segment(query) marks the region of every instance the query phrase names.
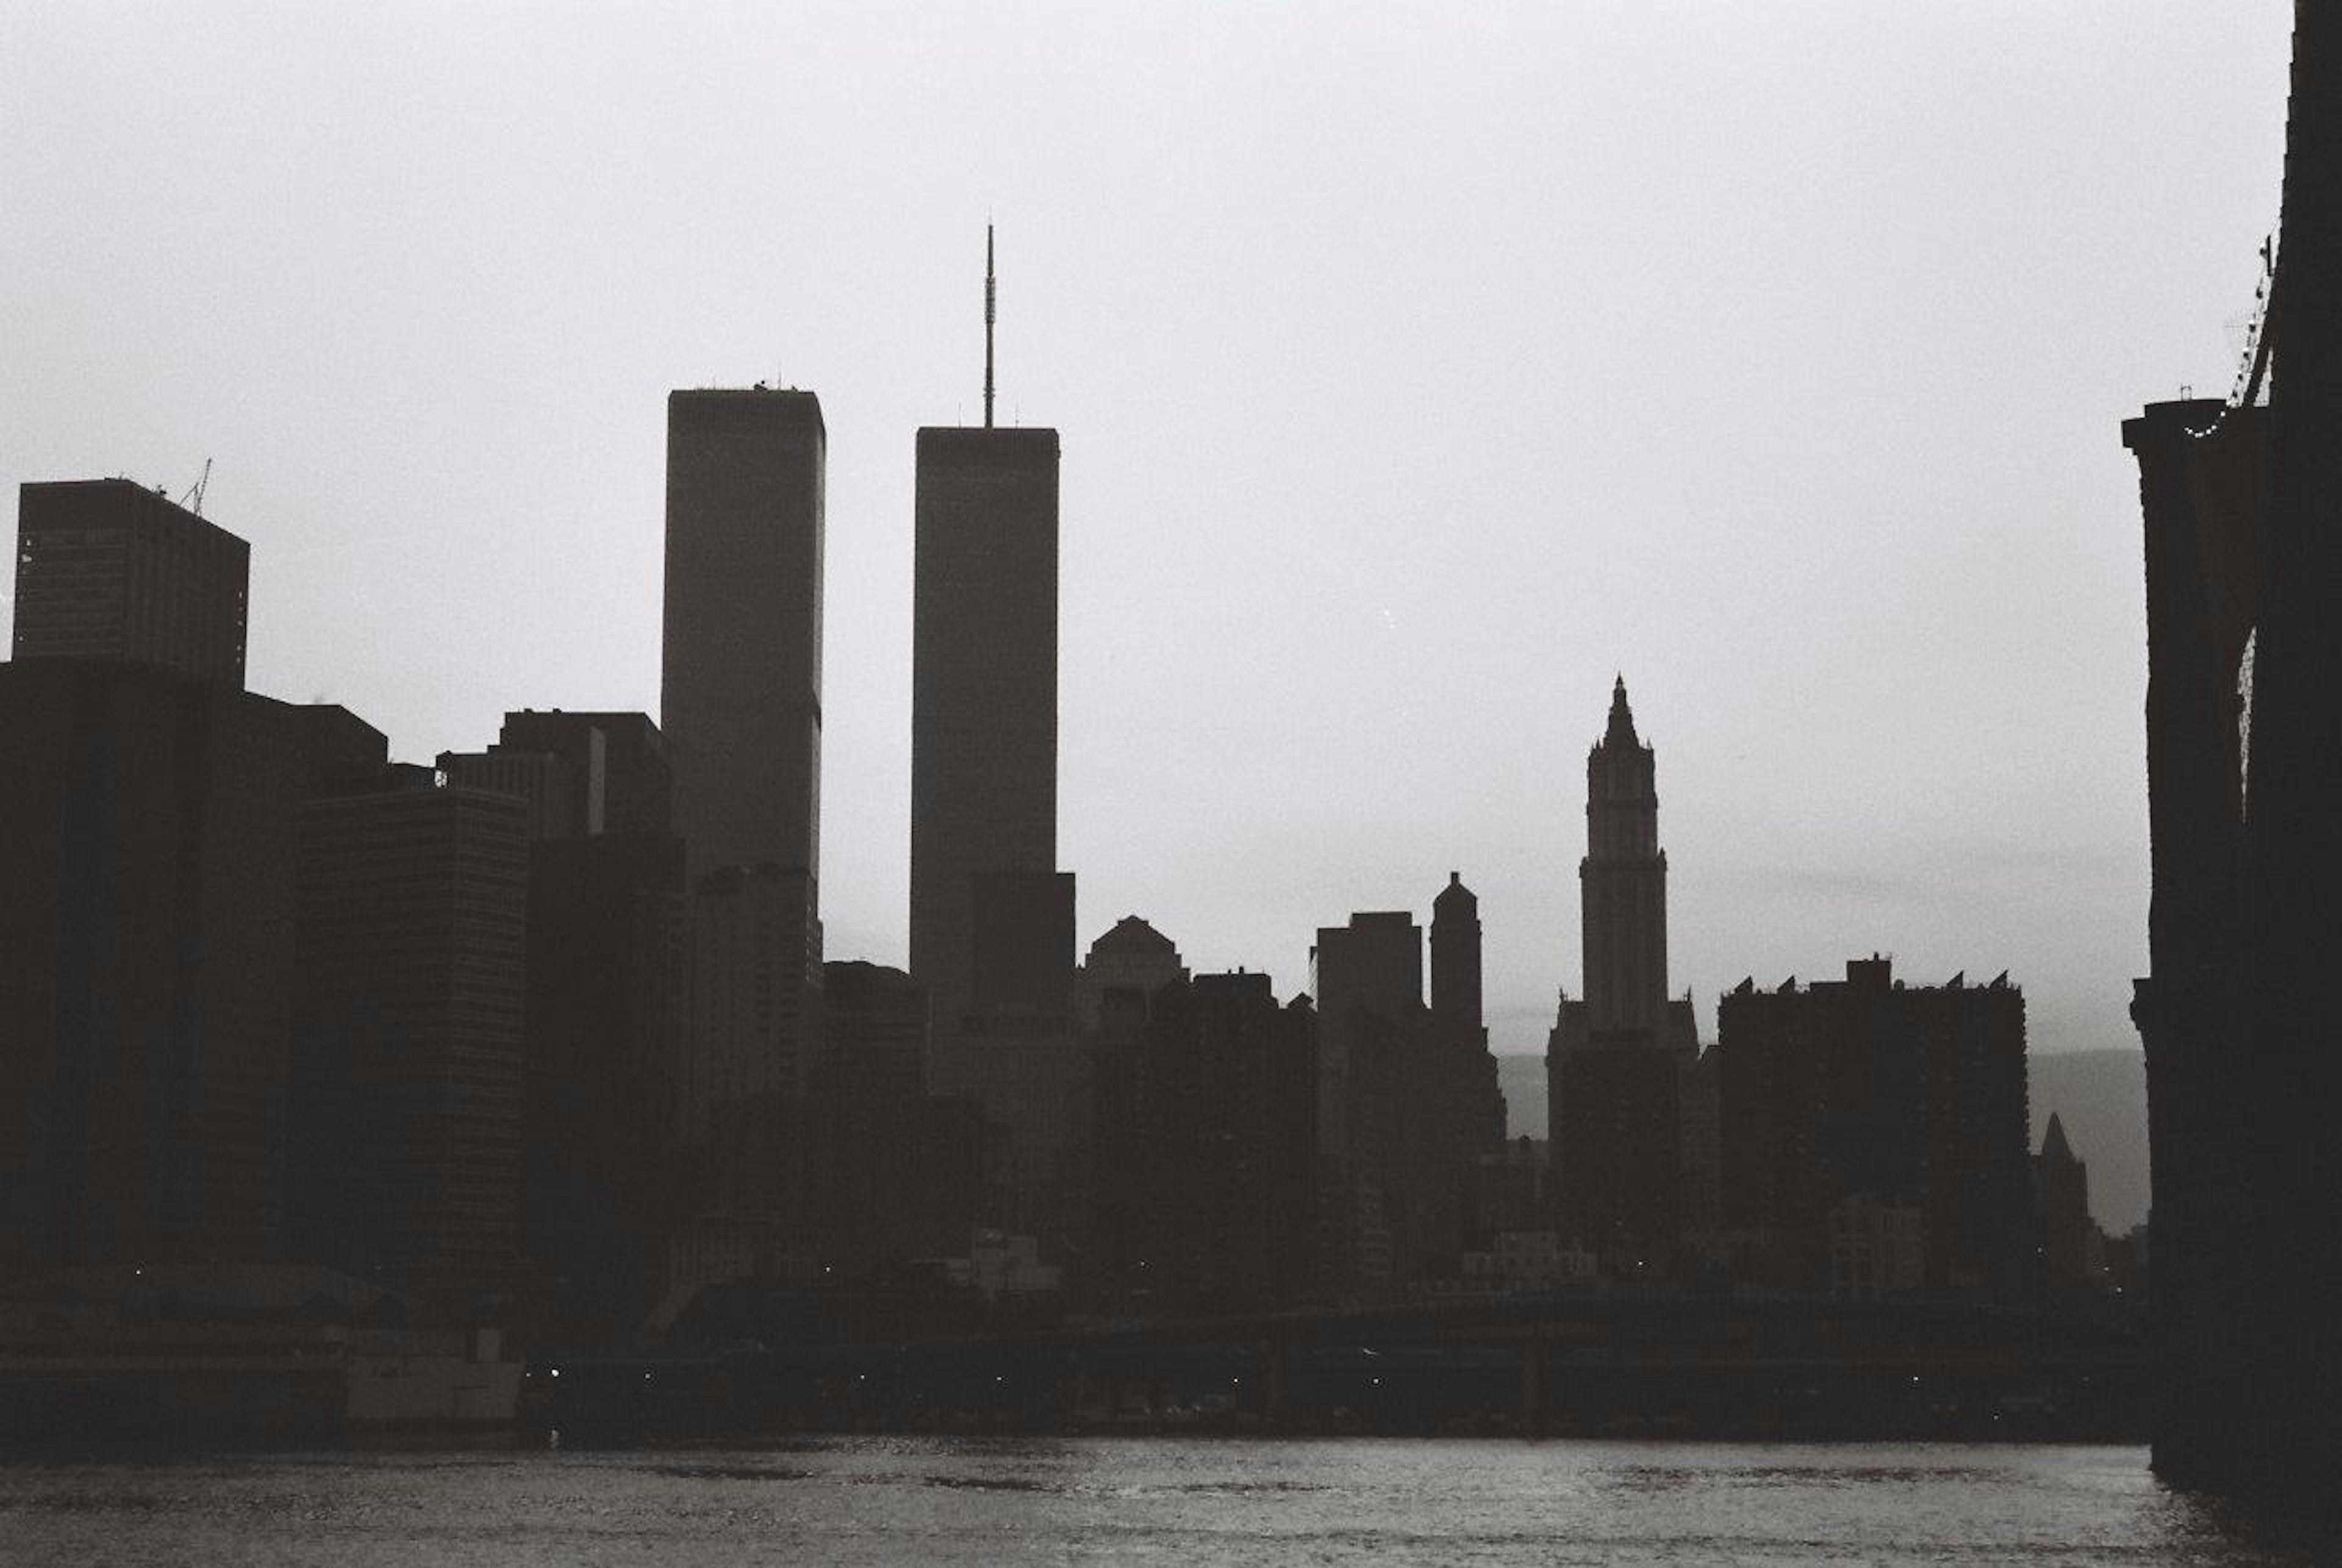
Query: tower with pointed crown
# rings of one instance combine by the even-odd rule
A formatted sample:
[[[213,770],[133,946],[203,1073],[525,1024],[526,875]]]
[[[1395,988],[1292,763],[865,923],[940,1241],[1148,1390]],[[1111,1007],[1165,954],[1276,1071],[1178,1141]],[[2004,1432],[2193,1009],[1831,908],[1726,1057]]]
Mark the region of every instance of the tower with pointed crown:
[[[1655,751],[1637,737],[1622,674],[1614,686],[1605,734],[1587,754],[1587,852],[1580,864],[1584,981],[1591,1034],[1603,1040],[1657,1039],[1666,1012],[1666,856],[1657,844]]]
[[[1584,996],[1562,996],[1547,1054],[1548,1112],[1558,1224],[1621,1273],[1644,1276],[1663,1271],[1666,1253],[1684,1231],[1713,1221],[1715,1160],[1711,1085],[1702,1069],[1691,1002],[1667,996],[1665,855],[1656,838],[1656,753],[1637,734],[1622,675],[1614,684],[1606,724],[1587,758],[1586,852],[1580,864]]]

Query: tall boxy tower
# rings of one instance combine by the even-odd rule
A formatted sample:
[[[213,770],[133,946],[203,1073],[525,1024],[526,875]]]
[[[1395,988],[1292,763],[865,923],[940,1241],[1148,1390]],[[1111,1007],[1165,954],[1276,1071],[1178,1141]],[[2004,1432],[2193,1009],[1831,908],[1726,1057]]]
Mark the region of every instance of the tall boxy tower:
[[[1033,1232],[1051,1249],[1079,1226],[1081,1073],[1072,1020],[1073,878],[1056,870],[1059,440],[1054,428],[998,429],[990,424],[992,288],[987,239],[986,424],[980,427],[922,428],[916,437],[909,955],[911,978],[930,994],[929,1089],[969,1100],[1006,1134],[1003,1165],[986,1180],[994,1222]]]
[[[726,865],[769,864],[817,879],[821,709],[821,647],[826,433],[818,400],[811,392],[759,388],[676,391],[669,397],[661,728],[672,770],[674,831],[686,840],[691,878]]]
[[[977,877],[991,874],[1046,874],[1056,871],[1059,437],[1054,428],[996,428],[992,423],[994,287],[987,231],[985,425],[921,429],[916,434],[912,811],[909,954],[912,978],[930,991],[936,1022],[934,1049],[947,1055],[973,995]]]
[[[926,428],[916,437],[912,813],[909,950],[912,976],[931,990],[939,1029],[947,1033],[970,995],[975,876],[996,872],[1046,874],[1055,870],[1057,703],[1058,434],[1050,429]]]

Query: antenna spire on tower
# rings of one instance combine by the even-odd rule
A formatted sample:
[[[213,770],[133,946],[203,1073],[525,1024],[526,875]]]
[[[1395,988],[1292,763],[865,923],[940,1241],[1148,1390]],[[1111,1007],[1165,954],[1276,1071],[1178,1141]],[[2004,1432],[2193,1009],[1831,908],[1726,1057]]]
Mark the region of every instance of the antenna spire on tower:
[[[985,349],[984,424],[988,430],[994,424],[995,381],[994,376],[994,332],[996,311],[996,289],[994,264],[994,230],[991,223],[986,224],[986,274],[985,288]]]

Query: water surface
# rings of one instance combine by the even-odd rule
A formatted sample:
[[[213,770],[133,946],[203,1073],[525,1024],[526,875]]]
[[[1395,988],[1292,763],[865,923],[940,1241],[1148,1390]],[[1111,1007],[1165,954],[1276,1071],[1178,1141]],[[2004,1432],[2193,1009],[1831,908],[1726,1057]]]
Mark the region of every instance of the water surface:
[[[804,1563],[941,1565],[1019,1561],[1132,1564],[2110,1564],[2321,1568],[2342,1560],[2335,1543],[2287,1535],[2242,1513],[2170,1493],[2152,1481],[2141,1448],[1923,1444],[1821,1446],[1516,1441],[838,1438],[775,1448],[315,1453],[187,1457],[163,1462],[73,1460],[0,1464],[0,1561],[191,1568],[280,1564],[688,1565]]]

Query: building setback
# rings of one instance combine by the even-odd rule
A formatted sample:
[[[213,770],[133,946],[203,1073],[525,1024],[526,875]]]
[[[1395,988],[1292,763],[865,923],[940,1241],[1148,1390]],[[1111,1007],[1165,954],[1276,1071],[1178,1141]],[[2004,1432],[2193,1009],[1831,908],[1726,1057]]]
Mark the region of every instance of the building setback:
[[[818,399],[809,391],[758,389],[676,391],[669,395],[661,723],[673,776],[674,831],[685,839],[691,877],[721,866],[769,864],[817,878],[821,711],[821,652],[826,434]]]
[[[246,542],[128,479],[23,484],[20,497],[14,648],[17,659],[65,658],[146,664],[238,691],[244,686],[249,547]]]

